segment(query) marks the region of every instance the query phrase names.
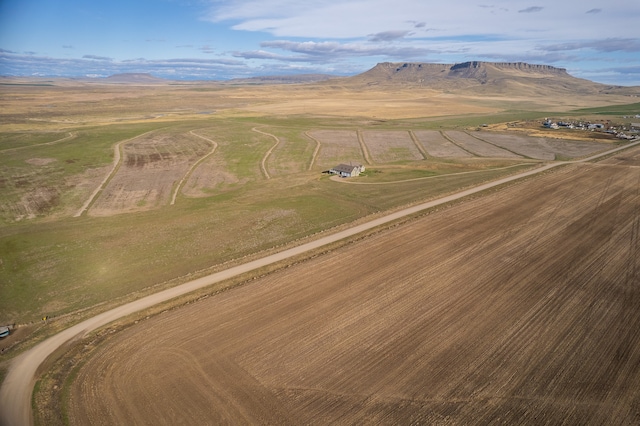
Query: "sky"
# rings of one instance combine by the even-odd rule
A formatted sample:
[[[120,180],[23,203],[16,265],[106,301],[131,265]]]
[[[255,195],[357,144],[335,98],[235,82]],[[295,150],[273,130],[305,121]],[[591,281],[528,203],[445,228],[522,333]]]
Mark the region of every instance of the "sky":
[[[382,62],[423,62],[452,64],[469,61],[506,62],[524,62],[564,68],[573,76],[607,84],[640,86],[640,0],[630,0],[249,0],[0,0],[0,75],[86,77],[103,77],[119,73],[149,73],[158,77],[182,80],[221,80],[259,76],[319,73],[342,76],[359,74]]]

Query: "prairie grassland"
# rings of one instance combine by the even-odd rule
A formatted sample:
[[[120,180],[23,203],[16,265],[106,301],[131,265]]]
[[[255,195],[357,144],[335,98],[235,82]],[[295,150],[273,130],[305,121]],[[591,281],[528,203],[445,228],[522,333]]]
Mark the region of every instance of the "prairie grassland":
[[[503,167],[518,164],[519,159],[473,158],[464,161],[447,158],[414,159],[418,151],[407,132],[441,128],[452,129],[523,116],[528,118],[544,116],[545,112],[512,112],[499,108],[447,97],[441,99],[430,92],[410,95],[353,91],[338,87],[291,86],[285,87],[230,87],[211,84],[149,87],[105,86],[78,83],[52,86],[2,86],[0,94],[0,213],[0,322],[28,323],[47,315],[55,318],[91,307],[109,305],[160,286],[172,285],[221,264],[282,245],[384,211],[442,195],[517,171]],[[386,185],[344,185],[331,180],[320,172],[340,162],[364,162],[365,158],[357,133],[362,132],[376,147],[376,164],[361,181]],[[110,199],[123,192],[140,191],[133,210],[108,204]],[[385,137],[375,132],[392,130],[408,135],[399,142],[402,153],[384,145]],[[82,217],[73,217],[106,177],[107,181]],[[459,114],[497,114],[439,118],[443,101]],[[121,143],[122,159],[114,168],[114,147]],[[141,169],[133,159],[138,153],[148,160]],[[166,193],[180,189],[172,206]],[[161,187],[164,195],[156,200],[149,197]],[[450,174],[434,180],[410,179]]]

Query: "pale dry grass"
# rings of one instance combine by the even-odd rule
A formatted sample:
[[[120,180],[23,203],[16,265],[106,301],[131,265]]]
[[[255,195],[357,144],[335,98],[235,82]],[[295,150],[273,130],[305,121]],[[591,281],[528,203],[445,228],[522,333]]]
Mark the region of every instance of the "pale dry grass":
[[[315,163],[319,166],[325,168],[333,167],[342,162],[349,161],[353,162],[364,163],[364,156],[358,138],[357,131],[335,130],[315,130],[307,133],[319,142],[320,146]]]
[[[364,142],[374,163],[389,163],[401,161],[422,160],[423,156],[414,143],[410,135],[407,131],[363,131],[362,134]]]
[[[509,158],[522,158],[522,157],[514,153],[478,139],[465,132],[459,131],[446,131],[444,134],[456,144],[468,151],[478,156],[486,157]]]
[[[424,131],[414,131],[414,133],[418,139],[424,146],[428,154],[434,157],[453,158],[465,158],[472,157],[474,155],[462,149],[443,136],[442,132],[426,130]]]
[[[123,156],[119,167],[93,205],[89,209],[89,214],[96,216],[107,216],[116,213],[121,213],[145,210],[168,204],[174,187],[190,169],[191,165],[210,152],[210,146],[206,141],[190,135],[169,133],[152,132],[122,145]]]

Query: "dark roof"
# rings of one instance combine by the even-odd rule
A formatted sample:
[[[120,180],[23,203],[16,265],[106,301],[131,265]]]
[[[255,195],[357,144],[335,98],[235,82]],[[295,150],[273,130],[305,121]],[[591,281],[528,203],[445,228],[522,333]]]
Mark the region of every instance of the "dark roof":
[[[332,170],[343,173],[352,173],[355,169],[361,167],[359,166],[342,164],[338,164],[340,165],[334,167]]]

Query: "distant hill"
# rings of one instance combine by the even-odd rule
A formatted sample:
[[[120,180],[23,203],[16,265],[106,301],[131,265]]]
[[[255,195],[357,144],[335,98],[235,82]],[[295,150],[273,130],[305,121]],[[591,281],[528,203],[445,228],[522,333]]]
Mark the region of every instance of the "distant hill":
[[[640,87],[611,86],[573,77],[564,69],[546,65],[538,65],[519,62],[515,63],[498,63],[474,61],[457,64],[412,63],[380,63],[371,69],[358,75],[341,79],[342,84],[361,86],[378,86],[382,89],[386,86],[415,86],[453,93],[464,91],[465,93],[506,95],[510,94],[531,95],[543,95],[547,92],[588,95],[586,94],[640,94]]]
[[[161,78],[155,77],[153,75],[146,73],[123,73],[121,74],[115,74],[105,78],[99,80],[100,82],[107,83],[130,84],[164,84],[170,81]]]
[[[262,76],[247,78],[237,78],[226,81],[227,84],[296,84],[320,82],[335,78],[336,76],[324,74],[300,74],[298,75],[286,75],[266,76]]]
[[[298,75],[289,75],[261,76],[246,78],[240,78],[223,81],[224,80],[203,80],[208,83],[212,83],[230,85],[245,85],[258,84],[262,85],[277,84],[293,84],[312,83],[324,81],[335,77],[335,76],[324,74],[300,74]],[[176,81],[159,78],[147,73],[120,73],[104,78],[90,80],[94,82],[122,84],[149,84],[153,85],[158,84],[166,84],[175,83]],[[182,84],[187,85],[201,83],[204,81],[195,80],[191,81],[177,80]]]

